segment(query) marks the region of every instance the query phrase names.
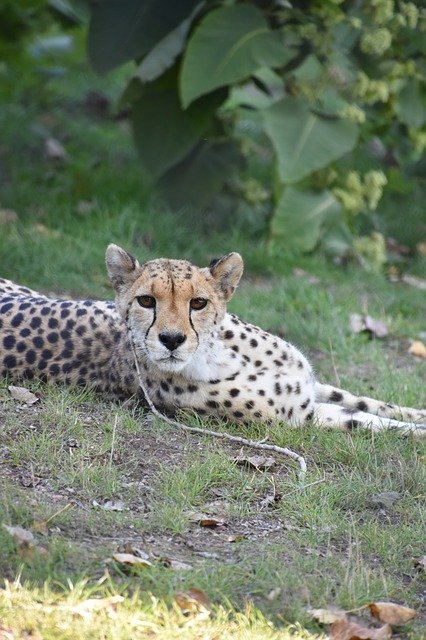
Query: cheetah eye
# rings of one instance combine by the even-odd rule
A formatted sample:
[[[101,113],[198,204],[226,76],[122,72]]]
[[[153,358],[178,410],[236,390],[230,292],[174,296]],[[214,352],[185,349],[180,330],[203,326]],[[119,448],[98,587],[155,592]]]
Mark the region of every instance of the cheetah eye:
[[[208,300],[203,298],[194,298],[190,300],[190,308],[193,310],[200,310],[206,307]]]
[[[156,301],[154,297],[153,296],[145,295],[141,295],[143,296],[138,296],[136,299],[139,305],[145,308],[153,309],[156,305]]]

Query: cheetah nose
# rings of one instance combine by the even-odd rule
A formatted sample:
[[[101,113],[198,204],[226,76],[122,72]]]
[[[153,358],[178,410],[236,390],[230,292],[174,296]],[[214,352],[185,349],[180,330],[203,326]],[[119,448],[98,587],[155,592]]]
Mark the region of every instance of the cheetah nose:
[[[171,351],[175,350],[178,347],[185,342],[186,338],[185,334],[179,333],[173,333],[165,331],[159,334],[159,341],[163,344]]]

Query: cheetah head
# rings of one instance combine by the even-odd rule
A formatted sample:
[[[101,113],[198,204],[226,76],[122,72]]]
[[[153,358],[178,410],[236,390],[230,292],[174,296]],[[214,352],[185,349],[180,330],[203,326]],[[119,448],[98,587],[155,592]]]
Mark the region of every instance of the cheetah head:
[[[207,268],[199,268],[184,260],[155,259],[142,264],[117,245],[112,244],[107,247],[106,262],[109,278],[115,290],[117,309],[131,330],[137,354],[144,354],[148,360],[162,371],[177,372],[189,367],[198,359],[205,357],[205,347],[217,331],[226,311],[226,303],[232,296],[243,273],[243,262],[239,253],[231,253],[222,257]]]

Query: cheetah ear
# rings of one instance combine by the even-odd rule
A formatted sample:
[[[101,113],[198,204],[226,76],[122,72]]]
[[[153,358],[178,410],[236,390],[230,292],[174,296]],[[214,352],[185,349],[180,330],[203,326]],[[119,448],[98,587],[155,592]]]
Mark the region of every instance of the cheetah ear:
[[[124,285],[132,284],[136,277],[136,269],[140,266],[137,260],[123,249],[115,244],[111,244],[107,247],[106,254],[106,265],[109,278],[111,283],[117,292]]]
[[[230,300],[241,278],[243,271],[243,260],[239,253],[234,252],[224,256],[217,260],[213,261],[209,268],[211,274],[218,284],[223,295],[226,301]]]

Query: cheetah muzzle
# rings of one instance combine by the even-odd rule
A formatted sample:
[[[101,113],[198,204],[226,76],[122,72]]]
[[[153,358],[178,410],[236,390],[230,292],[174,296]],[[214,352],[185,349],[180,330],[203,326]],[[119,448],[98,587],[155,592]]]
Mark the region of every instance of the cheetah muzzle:
[[[235,292],[243,272],[243,262],[239,253],[229,253],[205,268],[199,268],[184,260],[155,259],[142,264],[121,248],[112,244],[106,251],[106,263],[109,277],[116,293],[115,303],[89,300],[75,301],[48,298],[34,291],[0,278],[0,375],[16,380],[36,378],[92,387],[118,400],[136,396],[144,400],[135,371],[134,352],[146,391],[155,406],[161,410],[191,409],[203,415],[213,415],[233,421],[256,422],[282,420],[296,427],[313,420],[317,425],[348,429],[363,427],[378,431],[386,428],[426,436],[426,411],[390,405],[367,397],[356,396],[344,390],[316,381],[310,363],[296,347],[227,312],[226,305]]]

